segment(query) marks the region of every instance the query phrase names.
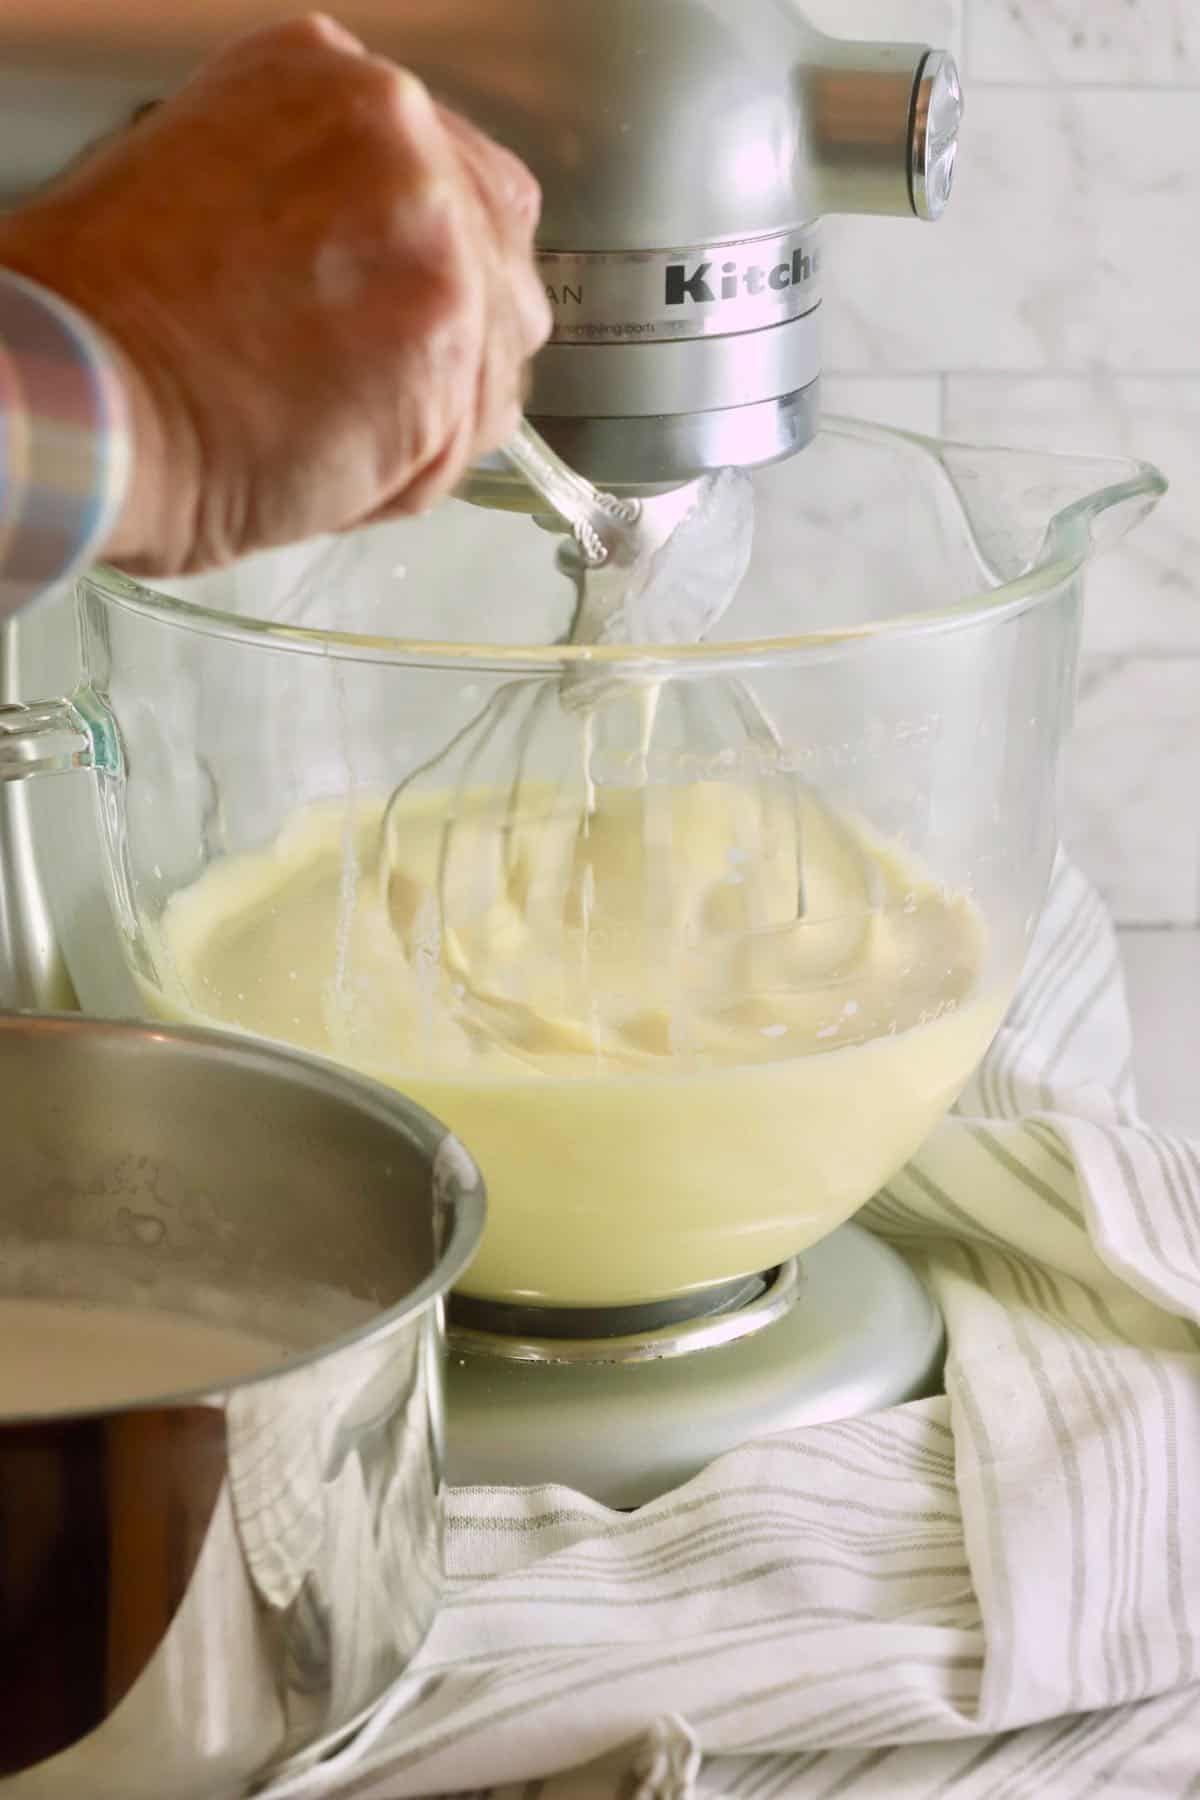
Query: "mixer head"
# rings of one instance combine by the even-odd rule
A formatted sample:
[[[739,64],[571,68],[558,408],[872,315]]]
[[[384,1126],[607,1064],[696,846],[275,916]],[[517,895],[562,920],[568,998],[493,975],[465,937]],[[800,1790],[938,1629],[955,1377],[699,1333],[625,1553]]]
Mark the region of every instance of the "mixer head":
[[[603,487],[646,494],[728,465],[750,467],[785,458],[808,442],[818,425],[820,218],[832,212],[938,218],[949,195],[961,107],[957,73],[947,53],[919,45],[846,42],[818,33],[789,0],[404,0],[337,0],[336,15],[370,45],[415,69],[434,91],[524,158],[541,180],[544,202],[538,254],[554,315],[553,337],[535,361],[527,413],[564,459]],[[294,0],[224,0],[201,7],[165,7],[111,0],[8,0],[0,9],[0,183],[10,192],[46,179],[90,138],[118,125],[177,82],[222,37],[294,9]],[[466,495],[490,505],[532,509],[532,493],[499,458],[474,472]]]
[[[726,466],[750,467],[782,459],[803,447],[817,430],[820,357],[820,217],[831,212],[939,218],[950,196],[961,107],[957,70],[947,53],[916,45],[841,42],[818,32],[785,0],[517,0],[504,13],[504,31],[537,42],[538,89],[517,99],[511,57],[496,68],[484,54],[456,92],[463,105],[522,155],[541,179],[544,204],[538,255],[554,321],[552,339],[535,360],[526,411],[542,435],[573,466],[609,491],[645,494]],[[527,504],[498,459],[474,475],[468,497],[493,504]]]

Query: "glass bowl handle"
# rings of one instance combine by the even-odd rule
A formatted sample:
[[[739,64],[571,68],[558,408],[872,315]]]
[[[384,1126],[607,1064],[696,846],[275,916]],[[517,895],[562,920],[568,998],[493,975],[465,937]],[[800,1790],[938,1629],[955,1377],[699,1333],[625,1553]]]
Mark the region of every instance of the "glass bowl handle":
[[[28,776],[94,765],[91,734],[69,699],[29,704],[0,704],[0,1009],[52,1011],[79,1007],[55,928],[34,850],[26,791],[8,782],[18,783]]]
[[[34,775],[66,772],[76,769],[91,769],[115,775],[121,772],[119,741],[113,719],[94,691],[84,685],[67,698],[18,704],[0,704],[0,782],[24,779]]]
[[[115,774],[121,771],[120,741],[110,712],[91,689],[82,685],[72,696],[47,701],[0,704],[0,1009],[52,1011],[77,1009],[79,1004],[62,950],[35,851],[26,790],[19,785],[26,777],[82,769]]]

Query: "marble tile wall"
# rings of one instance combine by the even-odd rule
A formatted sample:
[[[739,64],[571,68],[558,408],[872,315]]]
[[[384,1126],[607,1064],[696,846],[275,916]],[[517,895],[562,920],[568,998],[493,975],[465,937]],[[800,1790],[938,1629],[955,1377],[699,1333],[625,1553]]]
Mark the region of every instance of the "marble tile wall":
[[[827,224],[827,400],[839,410],[981,441],[1147,457],[1165,470],[1173,489],[1153,518],[1091,574],[1077,724],[1064,779],[1064,837],[1125,924],[1187,926],[1200,917],[1200,0],[799,0],[814,22],[836,33],[945,42],[959,54],[967,97],[959,175],[952,209],[936,228],[903,221],[839,220]]]

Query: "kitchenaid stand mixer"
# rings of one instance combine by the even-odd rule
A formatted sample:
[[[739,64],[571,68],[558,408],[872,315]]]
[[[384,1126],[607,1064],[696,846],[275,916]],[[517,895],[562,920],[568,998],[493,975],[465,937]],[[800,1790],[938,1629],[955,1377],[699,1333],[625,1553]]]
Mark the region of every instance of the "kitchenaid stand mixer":
[[[882,446],[876,487],[852,492],[867,437],[818,435],[818,217],[831,211],[938,217],[949,194],[959,114],[957,76],[947,56],[921,47],[840,43],[816,33],[785,0],[581,0],[355,2],[339,16],[524,157],[542,180],[545,201],[539,253],[555,315],[554,337],[536,361],[528,413],[554,448],[590,479],[622,496],[653,496],[725,466],[775,473],[798,451],[796,483],[813,457],[813,570],[820,562],[822,519],[851,483],[842,526],[854,531],[854,506],[872,507],[899,544],[909,526],[904,481],[929,482],[927,550],[941,544],[947,589],[960,596],[1004,586],[1004,652],[972,651],[970,630],[936,640],[952,686],[921,712],[921,629],[888,678],[903,691],[893,722],[863,650],[862,699],[854,700],[855,635],[874,615],[857,616],[805,651],[815,670],[801,700],[787,688],[782,636],[759,629],[755,652],[730,645],[731,665],[770,672],[778,650],[783,719],[803,704],[829,749],[874,741],[896,765],[883,813],[904,826],[906,809],[955,811],[952,785],[924,756],[903,793],[897,782],[917,732],[943,733],[952,759],[972,734],[971,684],[993,676],[1029,693],[1030,725],[984,752],[978,790],[996,789],[990,847],[963,860],[966,881],[1014,848],[1029,862],[1020,920],[999,930],[1007,997],[1053,849],[1052,802],[1040,799],[1016,820],[1032,775],[1053,765],[1073,668],[1078,571],[1090,548],[1092,519],[1123,500],[1149,503],[1154,481],[1127,469],[1062,474],[1054,503],[1052,476],[1030,472],[1011,540],[970,501],[982,482],[1004,485],[1006,464],[938,456],[937,446]],[[544,1233],[580,1231],[580,1274],[566,1297],[497,1273],[488,1251],[454,1303],[448,1463],[452,1480],[565,1481],[615,1505],[637,1505],[751,1434],[879,1408],[931,1391],[938,1378],[941,1324],[919,1281],[889,1247],[852,1224],[802,1244],[793,1227],[748,1229],[743,1262],[729,1246],[675,1281],[639,1284],[632,1243],[627,1293],[589,1298],[585,1262],[600,1250],[605,1224],[577,1208],[573,1226],[545,1217]],[[154,96],[216,36],[273,10],[228,0],[197,19],[96,7],[83,42],[74,7],[10,2],[0,23],[0,58],[26,66],[19,99],[55,122],[53,158],[35,132],[6,161],[32,183],[95,132]],[[67,734],[42,765],[82,763],[100,770],[108,817],[170,760],[156,743],[152,693],[126,705],[126,674],[166,611],[137,585],[102,574],[80,591],[88,697],[56,720]],[[162,986],[146,920],[170,901],[160,856],[125,877],[127,824],[136,863],[152,814],[144,798],[107,839],[123,948],[146,995]],[[501,456],[474,470],[464,493],[508,531],[539,535],[519,514],[544,508]],[[221,691],[220,657],[268,656],[214,614],[207,694]],[[526,670],[557,668],[553,651],[495,650],[466,664],[503,679],[505,657]],[[331,650],[354,681],[369,681],[373,650],[348,638]],[[828,663],[831,696],[849,659],[843,718],[821,721],[820,665]],[[954,1085],[965,1079],[1004,1010],[984,1007]],[[395,645],[395,668],[446,667],[454,652]],[[899,869],[897,913],[926,906],[925,877]],[[182,632],[147,658],[168,693]],[[875,740],[852,722],[870,693],[881,717]],[[932,573],[928,598],[890,607],[906,617],[938,609]],[[277,643],[310,664],[302,631]],[[454,1118],[489,1179],[488,1151]],[[840,1210],[842,1219],[888,1174],[886,1167]],[[649,1172],[641,1206],[653,1216],[657,1198]],[[962,996],[950,989],[934,1006],[953,1014]],[[930,1123],[954,1096],[937,1085]],[[9,715],[9,735],[29,738],[28,721]],[[66,94],[93,100],[67,113]]]

